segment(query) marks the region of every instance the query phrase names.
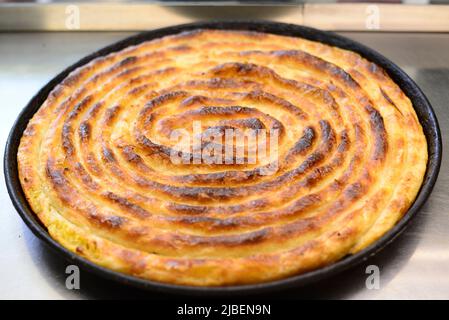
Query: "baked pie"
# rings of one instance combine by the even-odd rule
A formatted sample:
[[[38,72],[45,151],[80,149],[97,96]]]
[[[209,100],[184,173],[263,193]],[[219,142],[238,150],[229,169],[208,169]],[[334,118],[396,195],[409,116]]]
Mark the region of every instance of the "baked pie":
[[[194,30],[145,42],[95,59],[74,71],[53,90],[29,123],[21,139],[18,157],[20,179],[29,204],[54,239],[70,250],[103,267],[145,279],[174,284],[200,286],[237,285],[264,282],[296,275],[331,264],[372,244],[398,222],[413,202],[421,186],[427,163],[426,139],[410,100],[384,70],[356,53],[305,39],[257,32],[216,30]]]

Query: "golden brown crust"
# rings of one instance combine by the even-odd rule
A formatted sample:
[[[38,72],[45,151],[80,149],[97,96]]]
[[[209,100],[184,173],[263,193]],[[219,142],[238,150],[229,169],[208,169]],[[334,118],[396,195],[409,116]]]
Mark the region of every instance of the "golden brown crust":
[[[410,101],[382,69],[354,53],[307,40],[252,32],[197,30],[151,41],[96,59],[72,72],[51,94],[30,122],[22,138],[18,154],[20,180],[30,205],[54,238],[67,248],[102,266],[143,278],[164,282],[200,286],[232,285],[269,281],[305,272],[332,263],[373,243],[397,222],[411,205],[421,185],[427,162],[426,139]],[[215,131],[230,128],[279,130],[279,169],[272,175],[262,174],[269,161],[252,164],[175,164],[169,159],[174,147],[169,137],[176,128],[188,128],[196,119]]]

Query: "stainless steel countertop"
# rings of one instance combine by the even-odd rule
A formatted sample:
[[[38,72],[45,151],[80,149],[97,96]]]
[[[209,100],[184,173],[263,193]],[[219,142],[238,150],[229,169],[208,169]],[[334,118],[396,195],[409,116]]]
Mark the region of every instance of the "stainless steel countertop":
[[[361,265],[320,283],[275,295],[277,297],[302,298],[385,299],[449,299],[449,159],[443,155],[443,161],[438,181],[430,198],[406,232],[379,254]],[[65,284],[67,263],[34,236],[23,223],[11,204],[5,185],[0,183],[0,199],[2,206],[0,217],[0,299],[74,299],[97,298],[165,298],[162,294],[154,294],[122,286],[81,271],[81,289],[74,291],[66,289]],[[0,33],[0,144],[3,148],[10,129],[20,111],[37,91],[56,74],[88,53],[129,35],[129,33]],[[399,33],[341,33],[379,51],[403,68],[421,87],[431,102],[438,116],[443,136],[444,149],[449,151],[449,34]],[[378,265],[380,269],[380,290],[368,290],[365,285],[367,265]]]

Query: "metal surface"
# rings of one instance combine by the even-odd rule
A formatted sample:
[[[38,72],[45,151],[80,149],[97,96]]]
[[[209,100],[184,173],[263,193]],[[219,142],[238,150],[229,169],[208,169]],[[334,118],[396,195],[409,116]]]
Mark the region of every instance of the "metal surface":
[[[380,255],[361,266],[324,282],[303,289],[286,292],[285,296],[296,297],[377,298],[427,298],[449,298],[449,283],[446,275],[449,270],[449,255],[446,251],[449,241],[447,216],[443,209],[449,204],[449,198],[445,186],[448,182],[447,163],[444,158],[439,181],[433,194],[412,225],[398,240]],[[0,248],[4,260],[0,277],[2,284],[0,297],[9,298],[63,298],[152,296],[147,293],[125,288],[82,272],[81,291],[70,291],[65,288],[65,263],[46,249],[23,225],[12,207],[2,184],[0,196],[4,203],[4,213],[0,217],[1,221]],[[0,34],[0,94],[4,102],[0,141],[4,144],[9,128],[20,110],[34,93],[56,73],[85,54],[114,40],[125,36],[125,34],[22,34]],[[449,84],[449,41],[449,35],[441,34],[416,35],[408,34],[346,34],[383,53],[401,66],[417,81],[429,98],[437,112],[444,136],[449,134],[446,129],[449,121],[444,102],[449,100],[446,89]],[[365,267],[369,264],[377,264],[381,270],[381,290],[367,290],[365,286]],[[76,47],[70,45],[77,42]]]

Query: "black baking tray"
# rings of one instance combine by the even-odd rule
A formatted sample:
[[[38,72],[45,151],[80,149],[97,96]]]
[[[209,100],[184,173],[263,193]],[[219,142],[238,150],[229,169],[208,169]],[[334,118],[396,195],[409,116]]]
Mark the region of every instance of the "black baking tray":
[[[409,76],[392,62],[375,51],[354,41],[330,32],[326,32],[302,26],[266,21],[220,21],[218,22],[201,22],[175,26],[144,32],[120,41],[91,54],[64,70],[54,78],[35,95],[20,114],[13,127],[7,140],[4,161],[4,171],[7,188],[14,206],[26,224],[33,233],[71,262],[87,270],[104,277],[124,284],[155,291],[162,291],[171,293],[208,296],[213,295],[227,295],[261,293],[282,289],[298,287],[327,278],[366,260],[377,253],[396,238],[407,226],[430,195],[437,178],[440,167],[442,154],[442,144],[441,135],[437,119],[429,102],[421,90]],[[365,249],[328,266],[303,274],[276,281],[247,285],[219,287],[198,287],[167,284],[143,279],[113,271],[99,266],[68,250],[52,239],[46,229],[37,218],[31,209],[25,197],[18,177],[17,160],[17,152],[22,134],[31,118],[46,99],[51,90],[65,78],[70,72],[96,58],[145,41],[194,29],[202,29],[248,30],[304,38],[353,51],[382,67],[399,86],[411,100],[424,131],[428,145],[428,163],[422,186],[415,201],[400,221],[380,239]]]

